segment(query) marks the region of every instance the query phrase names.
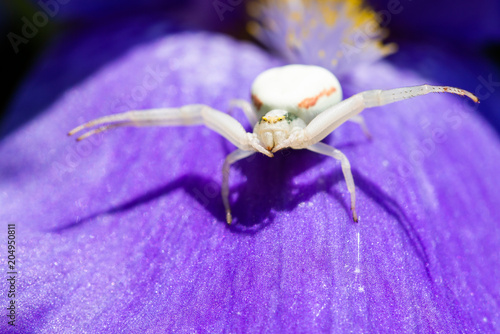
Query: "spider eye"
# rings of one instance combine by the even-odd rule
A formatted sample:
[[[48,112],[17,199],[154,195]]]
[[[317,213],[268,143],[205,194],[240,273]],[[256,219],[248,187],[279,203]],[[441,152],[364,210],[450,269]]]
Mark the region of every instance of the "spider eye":
[[[274,124],[281,121],[286,119],[286,117],[284,116],[263,116],[260,120],[270,124]]]

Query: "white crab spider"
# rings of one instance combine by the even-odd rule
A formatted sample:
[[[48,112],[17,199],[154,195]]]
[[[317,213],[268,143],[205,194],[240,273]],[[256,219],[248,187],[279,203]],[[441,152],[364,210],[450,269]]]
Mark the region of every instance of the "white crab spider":
[[[227,224],[231,224],[232,218],[228,197],[229,191],[228,182],[230,165],[257,152],[273,157],[273,153],[285,148],[306,149],[335,158],[340,161],[351,200],[351,208],[354,221],[359,221],[355,209],[355,187],[349,161],[342,152],[320,141],[342,124],[349,120],[359,123],[368,135],[362,116],[357,115],[366,108],[379,106],[425,94],[437,92],[446,92],[466,96],[478,103],[477,97],[467,91],[453,87],[424,85],[386,90],[371,90],[359,93],[343,101],[341,87],[335,76],[327,70],[318,66],[302,65],[290,65],[270,69],[260,74],[252,84],[252,104],[244,100],[233,100],[232,104],[241,107],[253,127],[253,133],[248,133],[238,121],[229,115],[205,105],[198,104],[188,105],[178,108],[164,108],[127,112],[98,118],[77,127],[68,133],[72,135],[86,128],[100,126],[83,134],[76,140],[81,140],[95,134],[112,128],[124,126],[171,126],[204,125],[223,136],[238,148],[227,156],[223,165],[222,198],[225,207]]]

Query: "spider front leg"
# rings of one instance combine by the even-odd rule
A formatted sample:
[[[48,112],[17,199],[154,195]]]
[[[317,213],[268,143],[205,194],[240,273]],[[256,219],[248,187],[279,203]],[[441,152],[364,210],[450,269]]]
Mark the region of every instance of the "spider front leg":
[[[380,106],[426,94],[433,93],[450,93],[468,97],[475,102],[479,102],[478,98],[469,92],[458,88],[443,86],[438,86],[423,85],[411,87],[401,88],[387,90],[371,90],[359,93],[329,108],[315,117],[306,127],[296,142],[290,144],[289,146],[293,148],[305,148],[320,141],[338,127],[348,120],[352,119],[366,108]]]
[[[90,121],[77,127],[70,131],[68,135],[73,135],[85,129],[95,128],[86,132],[76,140],[82,140],[90,136],[113,128],[127,126],[161,126],[204,125],[218,133],[233,143],[238,149],[227,156],[223,165],[222,198],[226,211],[226,220],[229,225],[232,220],[228,197],[229,193],[229,189],[228,185],[230,165],[235,162],[251,155],[258,151],[272,158],[273,154],[264,148],[254,133],[247,133],[239,122],[232,117],[226,114],[204,105],[188,105],[180,108],[170,108],[154,109],[139,111],[132,111],[124,113],[106,116]]]
[[[254,152],[258,151],[270,157],[274,156],[261,145],[255,134],[246,132],[241,124],[234,118],[224,113],[205,105],[196,104],[194,105],[188,105],[178,108],[167,108],[133,111],[101,117],[88,122],[77,127],[70,131],[68,135],[73,135],[85,129],[95,128],[77,138],[78,142],[92,135],[118,127],[131,126],[135,127],[150,126],[181,126],[204,125],[218,133],[227,139],[241,150]]]

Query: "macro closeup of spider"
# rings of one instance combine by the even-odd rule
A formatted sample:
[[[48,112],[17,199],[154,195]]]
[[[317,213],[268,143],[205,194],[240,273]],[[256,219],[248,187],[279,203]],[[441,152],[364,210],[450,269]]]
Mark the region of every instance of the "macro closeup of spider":
[[[364,120],[360,114],[365,108],[376,107],[430,93],[450,93],[465,96],[478,103],[478,98],[467,91],[453,87],[424,85],[386,90],[368,90],[342,100],[342,89],[338,80],[330,71],[321,67],[309,65],[287,65],[266,70],[254,80],[251,90],[252,103],[244,100],[233,100],[231,105],[240,107],[253,127],[253,133],[246,132],[243,126],[232,116],[203,104],[195,104],[174,108],[165,108],[133,111],[96,118],[69,131],[69,135],[73,135],[85,129],[94,128],[78,137],[77,141],[113,128],[127,126],[181,126],[204,125],[223,136],[238,148],[227,156],[223,165],[222,198],[225,207],[227,224],[232,223],[232,217],[229,200],[229,171],[231,164],[259,152],[269,157],[278,151],[286,148],[305,149],[334,158],[340,162],[349,193],[353,220],[358,221],[355,205],[355,187],[349,159],[339,150],[320,141],[346,121],[357,122],[369,136]]]

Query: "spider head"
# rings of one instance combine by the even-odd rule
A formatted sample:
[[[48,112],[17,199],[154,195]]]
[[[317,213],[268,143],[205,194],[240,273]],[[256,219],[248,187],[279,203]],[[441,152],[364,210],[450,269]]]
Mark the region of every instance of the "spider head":
[[[270,151],[276,146],[285,141],[289,136],[296,120],[301,121],[298,117],[284,110],[276,109],[270,111],[263,116],[255,126],[254,130],[264,147],[265,148]]]

